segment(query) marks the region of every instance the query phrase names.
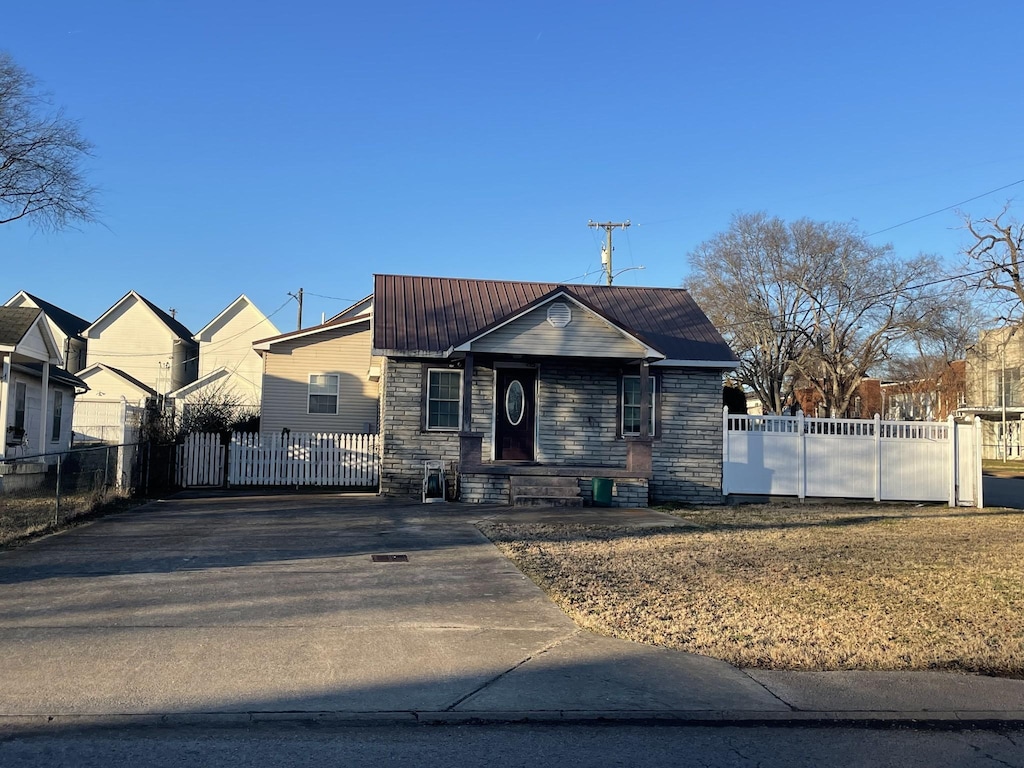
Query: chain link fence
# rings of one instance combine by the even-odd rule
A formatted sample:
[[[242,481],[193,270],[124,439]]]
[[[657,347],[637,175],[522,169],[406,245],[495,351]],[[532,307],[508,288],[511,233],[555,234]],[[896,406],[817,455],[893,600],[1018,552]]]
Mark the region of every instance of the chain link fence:
[[[75,448],[69,451],[0,461],[0,545],[34,534],[64,527],[72,521],[113,505],[129,503],[131,499],[162,494],[174,489],[174,445],[149,442]]]

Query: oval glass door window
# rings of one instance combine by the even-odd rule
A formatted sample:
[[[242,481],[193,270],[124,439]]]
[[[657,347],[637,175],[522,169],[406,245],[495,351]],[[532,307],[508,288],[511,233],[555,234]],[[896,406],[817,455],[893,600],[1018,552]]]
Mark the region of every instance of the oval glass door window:
[[[513,380],[508,386],[505,399],[506,415],[508,421],[512,426],[516,426],[523,420],[525,399],[523,386],[519,380]]]

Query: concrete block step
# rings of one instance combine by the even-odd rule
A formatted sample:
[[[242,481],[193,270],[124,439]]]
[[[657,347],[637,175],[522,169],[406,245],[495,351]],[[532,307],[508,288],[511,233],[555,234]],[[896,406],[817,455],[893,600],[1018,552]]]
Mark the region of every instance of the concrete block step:
[[[550,488],[562,488],[576,490],[578,489],[578,482],[576,477],[568,476],[514,476],[512,479],[512,488],[517,489]]]
[[[521,495],[515,497],[513,501],[513,506],[518,507],[583,507],[583,497],[555,496],[532,496]]]
[[[515,487],[513,491],[513,496],[539,496],[562,497],[574,497],[579,496],[579,491],[578,487],[566,487],[542,485],[526,487]]]

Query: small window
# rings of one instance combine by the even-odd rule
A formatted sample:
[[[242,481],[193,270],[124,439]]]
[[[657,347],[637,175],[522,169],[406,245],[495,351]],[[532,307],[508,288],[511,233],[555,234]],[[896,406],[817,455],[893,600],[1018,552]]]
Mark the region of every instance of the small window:
[[[640,376],[622,376],[621,431],[623,435],[640,435]],[[656,389],[656,379],[651,375],[648,379],[650,398],[649,428],[648,433],[651,437],[655,435]]]
[[[63,401],[63,392],[55,389],[53,400],[51,442],[59,442],[61,437]]]
[[[433,369],[428,371],[427,411],[426,426],[428,430],[459,430],[461,421],[462,371]]]
[[[25,430],[26,411],[27,385],[23,382],[17,382],[15,385],[14,408],[14,422],[13,426],[17,429],[21,430]]]
[[[338,414],[338,406],[339,374],[315,374],[309,376],[308,399],[308,414]]]

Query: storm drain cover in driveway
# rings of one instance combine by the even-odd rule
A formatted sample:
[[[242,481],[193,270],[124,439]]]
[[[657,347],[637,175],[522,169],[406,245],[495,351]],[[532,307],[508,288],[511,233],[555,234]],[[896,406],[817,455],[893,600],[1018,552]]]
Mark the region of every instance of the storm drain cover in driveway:
[[[387,563],[396,562],[408,562],[408,556],[403,554],[385,554],[383,555],[372,555],[371,558],[373,562]]]

